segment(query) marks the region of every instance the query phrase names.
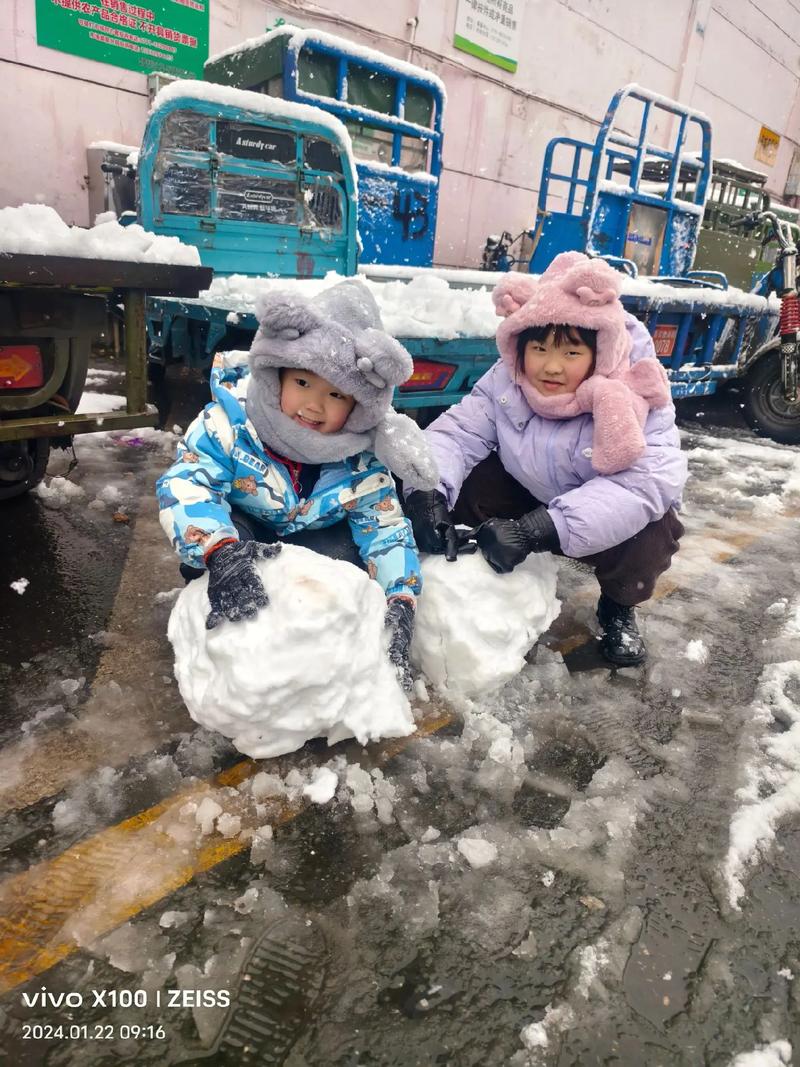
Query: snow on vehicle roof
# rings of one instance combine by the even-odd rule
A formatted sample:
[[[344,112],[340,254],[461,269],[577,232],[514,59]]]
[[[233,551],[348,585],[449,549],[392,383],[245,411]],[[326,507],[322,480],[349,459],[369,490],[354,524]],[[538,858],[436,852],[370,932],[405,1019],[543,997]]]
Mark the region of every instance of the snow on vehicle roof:
[[[116,220],[103,222],[91,229],[68,225],[51,206],[40,204],[24,204],[20,207],[0,209],[0,253],[64,256],[92,259],[197,266],[201,265],[198,249],[182,243],[177,237],[156,235],[145,230],[138,224],[123,227]]]
[[[210,56],[203,66],[207,66],[227,56],[261,47],[277,37],[289,36],[289,47],[296,51],[300,50],[306,41],[318,43],[346,52],[353,56],[371,63],[377,63],[393,70],[400,75],[412,77],[435,86],[446,100],[446,91],[444,83],[438,76],[423,68],[338,36],[314,29],[304,29],[287,23],[262,35],[248,39],[236,45]]]
[[[337,141],[345,147],[352,174],[355,170],[352,142],[348,130],[338,118],[316,107],[214,83],[191,80],[180,80],[171,83],[160,90],[154,100],[150,115],[154,114],[158,109],[175,100],[186,97],[218,105],[259,113],[266,116],[313,123],[328,129]]]
[[[371,170],[383,173],[393,174],[421,181],[426,181],[431,184],[435,184],[439,181],[438,177],[423,170],[414,171],[410,172],[399,166],[394,166],[378,161],[372,159],[359,157],[359,163]]]
[[[385,329],[395,337],[449,340],[460,337],[489,338],[494,336],[499,322],[491,298],[491,290],[503,275],[489,272],[431,269],[408,267],[370,267],[360,269],[359,278],[370,290],[378,304]],[[225,308],[240,314],[255,313],[256,300],[263,291],[289,289],[311,296],[344,279],[330,271],[323,279],[258,278],[240,275],[216,278],[209,289],[201,293],[196,302],[209,306]],[[711,288],[670,286],[652,280],[625,278],[622,293],[633,297],[645,296],[653,308],[668,303],[706,305],[711,309],[725,305],[753,308],[763,312],[777,313],[778,303],[774,296],[768,299],[733,288],[724,291]]]
[[[122,154],[128,154],[139,149],[135,146],[127,145],[112,141],[104,140],[98,140],[90,143],[87,147],[89,149],[100,149],[106,151]]]

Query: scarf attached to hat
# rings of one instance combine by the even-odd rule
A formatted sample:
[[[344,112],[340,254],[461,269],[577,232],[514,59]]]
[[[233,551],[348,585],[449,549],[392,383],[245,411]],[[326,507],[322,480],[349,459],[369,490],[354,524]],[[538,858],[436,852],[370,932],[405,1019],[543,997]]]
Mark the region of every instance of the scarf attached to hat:
[[[622,276],[605,262],[573,251],[559,254],[539,278],[511,272],[496,286],[492,294],[497,314],[505,317],[497,332],[497,345],[503,362],[534,412],[544,418],[565,419],[590,412],[594,423],[591,464],[601,474],[613,474],[625,469],[645,453],[646,443],[643,430],[649,411],[672,403],[667,375],[655,356],[643,358],[631,365],[630,358],[632,343],[626,327],[626,313],[619,299]],[[517,338],[529,327],[564,325],[594,330],[597,336],[594,372],[578,386],[574,393],[546,397],[523,376],[517,375],[518,359]]]
[[[369,450],[390,470],[415,487],[434,488],[439,478],[427,441],[416,423],[391,408],[393,389],[411,377],[414,363],[405,348],[383,330],[378,305],[364,283],[348,279],[310,298],[288,290],[270,290],[259,299],[256,311],[260,324],[249,353],[251,375],[246,404],[248,417],[262,441],[280,455],[302,463],[320,464],[339,461]],[[303,426],[282,412],[280,370],[286,368],[310,370],[356,400],[342,430],[327,435]]]

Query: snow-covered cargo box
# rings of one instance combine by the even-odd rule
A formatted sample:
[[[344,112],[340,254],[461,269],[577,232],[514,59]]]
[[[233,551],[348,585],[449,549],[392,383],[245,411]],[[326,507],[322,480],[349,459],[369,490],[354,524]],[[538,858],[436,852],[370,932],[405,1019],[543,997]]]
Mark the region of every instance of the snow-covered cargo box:
[[[491,289],[503,275],[488,272],[369,266],[358,275],[378,301],[385,328],[405,345],[414,359],[414,375],[396,391],[395,404],[401,411],[445,407],[459,400],[498,358],[494,337],[498,321],[491,298]],[[714,394],[721,382],[743,376],[775,332],[779,311],[778,300],[747,293],[710,280],[625,278],[621,300],[628,310],[648,326],[658,354],[670,377],[674,398]],[[209,367],[215,352],[248,348],[257,327],[256,308],[260,293],[277,288],[296,288],[309,295],[342,279],[331,273],[323,279],[295,280],[234,275],[217,279],[196,299],[155,299],[148,302],[148,326],[152,354],[164,362],[179,361],[198,367]]]

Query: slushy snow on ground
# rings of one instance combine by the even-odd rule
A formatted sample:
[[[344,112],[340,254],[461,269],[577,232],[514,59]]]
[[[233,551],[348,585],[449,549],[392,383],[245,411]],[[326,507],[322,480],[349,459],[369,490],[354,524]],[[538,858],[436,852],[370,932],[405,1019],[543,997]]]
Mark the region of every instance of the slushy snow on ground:
[[[294,546],[284,546],[279,556],[256,564],[270,602],[254,619],[222,624],[210,631],[204,626],[209,610],[206,575],[190,583],[178,597],[167,631],[175,653],[175,671],[182,697],[195,721],[232,739],[237,748],[255,758],[268,758],[297,750],[310,738],[325,736],[331,744],[354,735],[362,743],[386,737],[406,736],[415,730],[411,711],[386,652],[388,637],[384,627],[385,597],[380,587],[355,566]]]

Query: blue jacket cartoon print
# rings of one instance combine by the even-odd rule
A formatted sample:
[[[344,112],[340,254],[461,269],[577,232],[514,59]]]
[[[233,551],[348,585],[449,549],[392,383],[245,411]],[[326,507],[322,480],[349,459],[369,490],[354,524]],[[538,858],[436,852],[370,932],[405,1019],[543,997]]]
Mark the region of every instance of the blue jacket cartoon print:
[[[211,376],[212,402],[196,417],[178,444],[176,460],[157,482],[160,522],[182,560],[192,566],[204,568],[203,554],[219,539],[239,537],[230,517],[233,505],[283,536],[305,529],[327,527],[347,517],[353,537],[370,576],[378,581],[388,596],[418,594],[421,588],[420,564],[409,521],[403,515],[391,475],[372,453],[364,452],[338,462],[323,464],[312,492],[306,499],[299,498],[286,465],[267,454],[246,414],[244,404],[250,372],[239,353],[216,357]]]

